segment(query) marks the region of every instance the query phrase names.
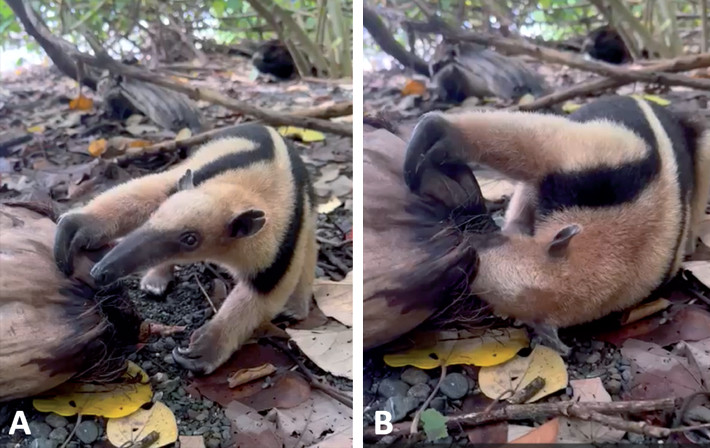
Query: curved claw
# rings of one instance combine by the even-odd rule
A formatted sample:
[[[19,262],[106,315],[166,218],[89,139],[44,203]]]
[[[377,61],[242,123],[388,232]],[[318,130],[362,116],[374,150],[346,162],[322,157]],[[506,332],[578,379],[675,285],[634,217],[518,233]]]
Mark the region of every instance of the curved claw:
[[[189,348],[175,347],[172,352],[173,360],[180,366],[198,375],[205,375],[211,373],[214,369],[206,362],[200,359],[201,356],[193,354]]]
[[[438,163],[443,163],[446,159],[446,151],[456,149],[450,147],[449,137],[452,132],[452,125],[439,113],[431,113],[422,117],[416,126],[407,146],[404,167],[404,181],[413,192],[419,192],[422,180],[422,176],[426,169]]]
[[[77,237],[82,226],[82,222],[81,215],[77,214],[70,214],[61,218],[57,226],[53,251],[56,264],[59,269],[67,275],[73,274],[73,260],[75,255],[78,250],[81,243]]]

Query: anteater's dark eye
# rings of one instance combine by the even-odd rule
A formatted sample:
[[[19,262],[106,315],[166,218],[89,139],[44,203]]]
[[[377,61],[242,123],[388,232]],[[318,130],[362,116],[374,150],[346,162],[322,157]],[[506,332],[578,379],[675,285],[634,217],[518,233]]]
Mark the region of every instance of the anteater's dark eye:
[[[180,242],[182,246],[186,249],[192,249],[196,248],[199,244],[200,240],[199,235],[195,232],[189,231],[183,233],[180,237]]]

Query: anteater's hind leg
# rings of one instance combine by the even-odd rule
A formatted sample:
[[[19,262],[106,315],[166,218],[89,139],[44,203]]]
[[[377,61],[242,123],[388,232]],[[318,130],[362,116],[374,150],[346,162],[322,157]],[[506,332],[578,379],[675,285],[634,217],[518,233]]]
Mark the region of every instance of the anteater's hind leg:
[[[308,232],[308,239],[304,256],[304,261],[302,271],[296,288],[289,298],[284,309],[279,316],[295,320],[300,320],[304,319],[308,316],[312,294],[313,285],[318,255],[318,247],[315,238],[315,232]]]
[[[517,234],[532,235],[534,232],[536,205],[537,205],[537,189],[533,186],[519,181],[516,186],[505,214],[505,221],[501,231],[505,234]]]

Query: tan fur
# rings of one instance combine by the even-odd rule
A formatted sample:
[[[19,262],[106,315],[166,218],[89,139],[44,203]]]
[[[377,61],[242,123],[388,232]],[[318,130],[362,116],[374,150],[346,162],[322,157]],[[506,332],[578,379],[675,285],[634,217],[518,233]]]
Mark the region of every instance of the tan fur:
[[[214,262],[224,267],[237,279],[247,278],[271,265],[275,259],[281,242],[285,236],[293,210],[283,205],[295,203],[290,161],[283,138],[273,129],[269,128],[275,148],[273,159],[253,164],[246,169],[230,170],[206,180],[197,187],[167,195],[189,168],[193,171],[227,154],[254,149],[251,140],[228,138],[206,144],[189,159],[169,171],[133,180],[99,196],[77,212],[95,217],[106,230],[106,239],[115,239],[144,224],[154,230],[198,229],[203,237],[202,245],[194,252],[187,252],[149,271],[141,282],[146,289],[160,293],[160,288],[151,289],[149,285],[167,286],[173,264],[200,261]],[[200,361],[184,359],[179,362],[189,368],[209,373],[226,360],[252,333],[260,324],[273,318],[284,309],[291,298],[286,312],[290,317],[303,318],[307,316],[318,251],[315,239],[316,215],[308,196],[304,191],[304,211],[300,233],[289,268],[276,287],[266,295],[260,294],[242,281],[231,291],[222,307],[212,320],[193,333],[189,350],[200,355]],[[246,238],[231,238],[226,232],[226,225],[232,217],[251,209],[263,210],[267,221],[259,232]]]
[[[447,120],[455,125],[467,143],[465,150],[469,160],[485,164],[519,181],[535,182],[548,173],[559,170],[568,171],[593,167],[602,163],[619,164],[640,159],[646,154],[646,144],[631,131],[618,127],[613,127],[603,120],[584,123],[576,123],[560,117],[528,113],[498,112],[475,112],[447,116]]]
[[[535,223],[535,236],[528,236],[520,233],[520,222],[525,223],[528,209],[537,199],[528,186],[552,171],[589,168],[601,163],[618,164],[638,159],[647,152],[645,142],[630,131],[601,121],[577,123],[557,117],[529,114],[521,115],[504,112],[465,114],[448,118],[464,137],[467,160],[484,163],[523,183],[518,185],[506,218],[505,232],[507,241],[494,248],[479,250],[480,266],[472,290],[493,306],[497,313],[516,317],[528,323],[564,327],[590,321],[633,305],[648,296],[661,282],[670,262],[675,272],[683,258],[683,245],[674,252],[679,232],[682,218],[677,167],[670,141],[648,105],[638,101],[657,137],[662,166],[660,175],[631,203],[599,209],[575,208],[557,212]],[[570,225],[578,225],[582,231],[571,239],[566,256],[560,259],[548,256],[547,247],[559,231]],[[708,189],[708,181],[701,181],[698,189]]]

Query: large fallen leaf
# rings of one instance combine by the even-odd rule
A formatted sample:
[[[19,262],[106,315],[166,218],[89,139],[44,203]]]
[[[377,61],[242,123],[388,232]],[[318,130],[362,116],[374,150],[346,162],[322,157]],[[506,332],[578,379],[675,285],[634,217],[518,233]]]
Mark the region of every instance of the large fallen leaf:
[[[310,330],[300,330],[288,328],[287,332],[308,358],[322,369],[335,375],[353,379],[352,365],[353,359],[353,333],[351,329],[336,322],[330,322],[324,326]]]
[[[255,409],[259,412],[275,407],[286,408],[297,406],[309,398],[311,391],[310,386],[300,374],[288,370],[295,364],[288,356],[269,345],[253,344],[247,344],[238,351],[229,360],[210,375],[197,377],[193,381],[188,388],[224,406],[228,406],[232,401],[237,401]],[[263,381],[254,381],[229,389],[228,380],[230,373],[239,370],[257,367],[269,363],[277,367],[277,371],[272,377],[268,387],[263,387],[268,384]]]
[[[348,326],[353,327],[353,272],[351,271],[342,281],[338,282],[322,279],[318,279],[314,282],[313,289],[313,293],[318,306],[324,314],[335,319]]]
[[[568,382],[568,376],[566,366],[557,351],[539,344],[527,357],[518,356],[503,364],[481,368],[478,379],[481,390],[487,397],[494,399],[507,399],[532,382],[535,378],[540,377],[545,380],[545,386],[525,402],[531,403],[566,387]]]
[[[320,132],[308,129],[301,128],[290,126],[284,126],[286,127],[281,127],[277,130],[282,136],[287,137],[294,137],[305,143],[317,142],[325,140],[325,135]]]
[[[148,375],[133,362],[128,361],[128,367],[120,382],[105,384],[77,383],[67,383],[49,392],[56,394],[50,398],[38,398],[33,400],[33,405],[39,412],[53,412],[63,416],[71,416],[79,413],[83,415],[96,415],[111,418],[119,418],[129,415],[151,400],[152,392]]]
[[[384,355],[384,360],[387,365],[394,367],[401,367],[410,365],[424,369],[432,369],[444,365],[468,364],[479,366],[491,366],[503,363],[513,358],[519,350],[527,346],[529,342],[526,331],[519,329],[512,328],[489,330],[476,334],[469,332],[442,331],[431,335],[432,345],[425,347],[417,347],[404,353]]]
[[[630,399],[644,400],[674,397],[685,397],[704,390],[700,373],[689,363],[688,359],[671,353],[656,344],[633,339],[628,339],[620,349],[623,356],[631,361],[632,375]]]
[[[557,439],[560,425],[560,421],[559,418],[555,418],[536,428],[532,428],[524,433],[525,434],[515,438],[515,439],[508,442],[514,444],[546,444],[550,445],[555,443]]]
[[[683,263],[682,266],[683,268],[691,271],[695,277],[696,277],[703,283],[710,288],[710,261],[689,261]]]
[[[691,366],[700,373],[701,378],[706,387],[710,385],[710,338],[701,341],[691,342],[685,342],[678,345],[678,349],[679,353],[685,356],[689,361]]]
[[[352,409],[320,391],[314,391],[309,399],[297,407],[286,409],[274,409],[267,415],[267,419],[276,422],[276,426],[281,432],[285,448],[294,448],[315,445],[329,434],[340,434],[351,439],[353,420]],[[339,445],[343,446],[353,446],[351,445]]]
[[[615,443],[621,441],[626,431],[610,428],[597,422],[572,419],[568,419],[561,416],[561,423],[557,443],[579,443],[592,444]],[[573,391],[573,401],[578,402],[612,402],[611,397],[604,387],[599,377],[577,380],[569,381]]]
[[[156,448],[168,445],[173,443],[177,440],[178,434],[177,422],[171,410],[166,405],[161,402],[156,402],[148,409],[141,409],[125,417],[110,419],[107,424],[106,431],[108,440],[115,446],[119,447],[125,444],[134,443],[143,439],[152,432],[157,432],[159,436],[158,440],[148,447]]]

